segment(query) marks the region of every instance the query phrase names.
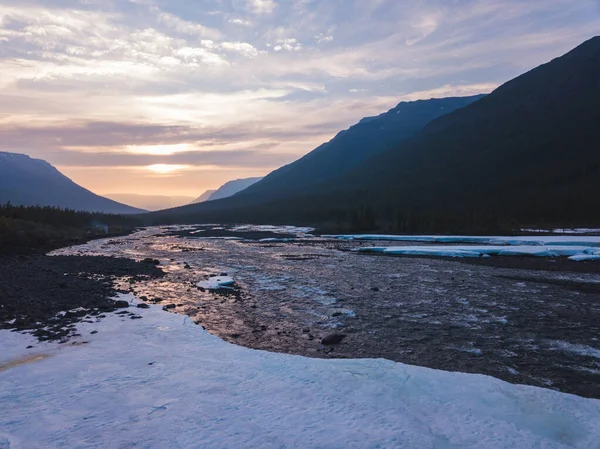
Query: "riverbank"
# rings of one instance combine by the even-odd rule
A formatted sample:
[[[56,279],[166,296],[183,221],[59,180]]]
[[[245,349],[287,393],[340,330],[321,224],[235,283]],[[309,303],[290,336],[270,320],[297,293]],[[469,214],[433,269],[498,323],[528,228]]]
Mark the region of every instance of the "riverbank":
[[[29,255],[25,256],[0,257],[0,329],[11,329],[30,332],[40,340],[55,340],[66,341],[77,333],[74,325],[86,316],[101,317],[124,306],[114,301],[118,291],[115,286],[115,281],[133,282],[160,278],[165,274],[152,263],[137,262],[129,259],[98,256],[86,256],[82,257],[66,256]]]

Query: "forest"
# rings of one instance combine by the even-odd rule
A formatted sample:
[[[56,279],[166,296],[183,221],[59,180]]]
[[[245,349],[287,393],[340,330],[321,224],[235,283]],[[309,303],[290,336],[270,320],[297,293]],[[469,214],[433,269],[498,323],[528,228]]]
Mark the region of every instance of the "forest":
[[[118,235],[130,232],[136,227],[142,224],[138,217],[85,212],[53,207],[27,206],[14,206],[10,202],[0,206],[0,255],[27,254],[38,252],[44,252],[64,246],[80,243],[93,238]]]

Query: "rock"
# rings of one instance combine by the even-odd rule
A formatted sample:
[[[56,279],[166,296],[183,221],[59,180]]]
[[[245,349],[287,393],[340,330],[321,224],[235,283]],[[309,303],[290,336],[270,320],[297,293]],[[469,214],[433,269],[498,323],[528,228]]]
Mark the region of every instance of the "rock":
[[[221,272],[219,276],[228,276],[228,273],[223,272],[222,274]]]
[[[129,318],[133,320],[142,319],[142,316],[137,316],[138,315],[134,316],[132,316]]]
[[[145,263],[155,265],[160,265],[160,261],[157,259],[149,258],[145,258],[146,259],[142,260],[142,263]]]
[[[176,308],[176,305],[174,304],[168,304],[164,306],[163,305],[163,310],[167,310]]]
[[[144,309],[149,309],[150,307],[149,305],[144,303],[141,303],[137,305],[137,308]]]
[[[90,334],[96,334],[99,332],[96,330],[92,331],[91,330]]]
[[[117,308],[128,308],[129,306],[129,302],[122,300],[118,300],[114,302],[114,307]]]
[[[333,333],[328,335],[321,340],[322,345],[333,345],[341,343],[346,337],[346,334]]]

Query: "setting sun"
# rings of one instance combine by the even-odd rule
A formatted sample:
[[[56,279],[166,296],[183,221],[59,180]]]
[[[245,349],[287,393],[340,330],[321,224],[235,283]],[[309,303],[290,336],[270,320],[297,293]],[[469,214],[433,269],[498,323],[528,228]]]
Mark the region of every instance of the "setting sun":
[[[154,173],[161,174],[170,174],[182,171],[187,169],[191,166],[186,165],[182,165],[160,164],[154,164],[144,168]]]

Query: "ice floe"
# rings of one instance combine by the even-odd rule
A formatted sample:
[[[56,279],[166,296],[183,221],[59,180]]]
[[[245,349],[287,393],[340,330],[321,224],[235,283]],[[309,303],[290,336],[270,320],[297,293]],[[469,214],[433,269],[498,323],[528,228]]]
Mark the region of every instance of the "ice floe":
[[[574,234],[572,235],[581,234],[600,234],[600,229],[596,228],[557,228],[555,229],[522,229],[521,232],[541,233],[562,234]]]
[[[442,246],[430,245],[425,246],[402,246],[380,247],[365,247],[355,249],[355,251],[362,252],[375,252],[393,255],[418,256],[457,257],[468,257],[511,256],[557,257],[562,256],[571,256],[571,260],[594,260],[597,256],[600,260],[600,248],[596,247],[576,246],[551,246],[531,245],[511,246],[489,245],[484,246],[456,245],[446,245]],[[579,259],[573,257],[583,257]]]
[[[576,261],[591,261],[600,260],[600,254],[577,254],[579,255],[574,255],[568,258],[571,260]]]
[[[197,287],[203,288],[209,290],[217,290],[229,287],[235,284],[235,280],[229,276],[213,276],[206,280],[196,283]]]
[[[177,314],[168,314],[156,306],[138,312],[144,319],[132,321],[112,314],[96,323],[80,323],[78,329],[88,344],[40,345],[28,350],[32,337],[0,330],[0,339],[14,358],[27,357],[28,363],[7,363],[0,376],[0,447],[20,448],[63,447],[107,448],[114,447],[233,449],[242,448],[408,448],[589,448],[596,447],[600,438],[600,401],[529,386],[511,384],[483,375],[445,372],[378,359],[352,360],[327,360],[258,351],[226,343]]]
[[[457,236],[435,235],[394,235],[372,234],[353,234],[349,235],[325,235],[322,237],[350,240],[369,240],[392,241],[415,242],[463,244],[511,245],[517,246],[530,245],[555,246],[555,245],[570,246],[583,246],[600,247],[600,236],[575,236],[571,235],[549,236]]]

